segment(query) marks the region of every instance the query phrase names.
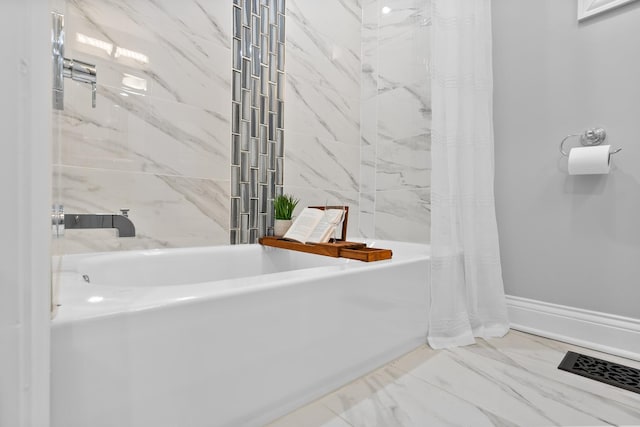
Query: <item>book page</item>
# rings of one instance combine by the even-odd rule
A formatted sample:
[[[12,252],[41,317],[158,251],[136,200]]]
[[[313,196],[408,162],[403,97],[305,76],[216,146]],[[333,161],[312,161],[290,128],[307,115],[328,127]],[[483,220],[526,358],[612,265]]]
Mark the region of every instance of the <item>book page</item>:
[[[310,241],[309,238],[318,224],[322,219],[324,215],[322,210],[307,207],[300,213],[283,237],[283,238],[297,241],[303,243]]]
[[[323,211],[322,217],[316,226],[312,234],[309,236],[307,241],[313,243],[325,243],[330,240],[336,228],[342,220],[344,213],[344,211],[340,209],[328,209]]]

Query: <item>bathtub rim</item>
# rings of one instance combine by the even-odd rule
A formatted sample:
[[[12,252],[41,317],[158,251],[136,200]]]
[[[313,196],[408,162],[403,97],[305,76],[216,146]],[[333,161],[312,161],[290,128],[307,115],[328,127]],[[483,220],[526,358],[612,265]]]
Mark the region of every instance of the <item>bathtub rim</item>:
[[[52,327],[61,327],[66,324],[103,319],[110,317],[133,314],[151,310],[161,310],[169,306],[177,307],[217,299],[227,299],[251,293],[263,292],[279,288],[294,286],[307,279],[316,279],[320,277],[327,280],[347,274],[354,274],[360,271],[382,269],[420,262],[428,262],[430,258],[430,245],[424,244],[375,240],[376,244],[405,245],[405,249],[422,249],[421,253],[400,256],[389,260],[370,262],[350,260],[334,265],[328,265],[255,276],[186,284],[145,287],[120,287],[111,285],[85,284],[79,272],[72,270],[83,258],[112,254],[108,252],[70,255],[72,263],[66,263],[67,269],[59,272],[61,306],[56,317],[52,321]],[[209,247],[162,249],[151,251],[172,251],[187,252],[194,249],[205,251],[214,248],[228,248],[229,244]],[[251,250],[284,251],[287,250],[256,245],[237,245]],[[139,250],[130,252],[146,252],[150,250]]]
[[[175,248],[157,248],[141,249],[79,253],[55,255],[52,256],[52,266],[59,272],[65,272],[76,271],[79,262],[88,257],[125,257],[131,254],[145,254],[149,253],[153,254],[168,251],[179,253],[186,252],[197,252],[211,250],[220,250],[232,248],[237,251],[244,250],[251,250],[251,248],[262,247],[268,250],[287,250],[278,248],[264,246],[257,244],[244,244],[232,245],[226,244],[206,246],[194,246]],[[350,237],[349,241],[365,243],[368,246],[376,247],[395,246],[399,245],[409,247],[415,249],[422,249],[423,252],[417,252],[414,256],[422,256],[427,255],[429,258],[431,254],[431,245],[427,243],[420,243],[378,239],[374,239],[354,238]],[[397,261],[398,257],[394,249],[393,256],[390,260],[376,261],[377,262]],[[340,260],[361,262],[356,260],[349,260],[342,258],[336,258]]]

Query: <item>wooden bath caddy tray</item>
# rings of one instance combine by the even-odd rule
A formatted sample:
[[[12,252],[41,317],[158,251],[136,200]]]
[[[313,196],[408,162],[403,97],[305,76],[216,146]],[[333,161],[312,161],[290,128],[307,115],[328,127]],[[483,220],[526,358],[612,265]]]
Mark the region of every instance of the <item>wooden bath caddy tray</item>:
[[[337,241],[333,243],[311,243],[305,244],[272,236],[266,236],[259,239],[259,243],[265,246],[287,249],[309,253],[333,257],[340,257],[358,260],[366,262],[376,261],[388,259],[392,258],[392,251],[388,249],[371,248],[367,248],[365,243],[342,241]]]

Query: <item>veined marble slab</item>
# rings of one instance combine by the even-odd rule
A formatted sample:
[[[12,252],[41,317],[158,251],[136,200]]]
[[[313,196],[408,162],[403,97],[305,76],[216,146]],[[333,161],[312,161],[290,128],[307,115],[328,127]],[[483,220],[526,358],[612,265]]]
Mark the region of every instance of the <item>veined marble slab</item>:
[[[360,215],[359,216],[359,233],[362,237],[369,238],[375,238],[375,192],[371,192],[367,193],[361,192],[359,200]]]
[[[286,130],[304,133],[326,140],[332,140],[350,144],[359,144],[360,118],[360,79],[361,75],[360,58],[361,6],[357,0],[332,0],[320,2],[292,0],[286,2],[287,12],[286,47],[287,53],[286,63],[287,77],[286,81],[285,124]]]
[[[287,20],[286,71],[298,80],[309,82],[336,93],[345,98],[358,99],[360,95],[360,48],[354,50],[344,45],[346,39],[338,37],[334,40],[323,38],[321,34],[314,31],[313,24],[318,17],[313,17],[310,23],[308,19],[297,20],[295,15],[288,15]],[[359,29],[359,24],[353,23],[354,28]]]
[[[360,128],[361,144],[363,148],[366,146],[374,147],[377,142],[378,110],[378,100],[376,95],[367,99],[362,99],[360,106]]]
[[[375,237],[382,238],[428,242],[430,238],[430,209],[429,194],[431,165],[430,146],[431,112],[430,74],[430,43],[431,21],[430,1],[413,0],[363,1],[361,89],[361,191],[368,195],[367,200],[376,200],[367,204],[367,211],[361,206],[361,217],[364,233],[370,236],[372,226]]]
[[[188,0],[178,2],[171,0],[67,0],[65,11],[66,57],[97,64],[98,104],[93,110],[88,85],[65,80],[65,110],[54,114],[54,202],[63,204],[67,213],[93,213],[116,212],[121,208],[130,208],[137,234],[135,238],[117,238],[114,230],[70,230],[54,245],[60,253],[223,244],[228,243],[230,193],[229,188],[231,96],[231,62],[232,2]]]
[[[362,7],[359,0],[325,0],[321,1],[295,0],[286,0],[287,18],[289,23],[297,23],[303,25],[319,39],[326,40],[341,45],[354,52],[360,52],[360,25],[362,17]],[[291,39],[287,34],[287,43]]]
[[[305,132],[323,139],[328,139],[345,143],[359,145],[360,141],[359,118],[360,120],[359,98],[350,99],[342,96],[333,90],[325,91],[323,88],[301,79],[289,72],[286,77],[285,127],[286,131]]]
[[[285,183],[294,183],[298,186],[307,186],[319,189],[338,189],[357,192],[359,188],[360,148],[356,145],[321,139],[307,134],[290,131],[287,135],[288,142],[285,154]]]
[[[120,208],[130,208],[129,216],[136,228],[136,238],[117,238],[115,230],[67,230],[61,240],[74,242],[67,245],[70,250],[85,252],[141,248],[215,245],[228,243],[228,223],[230,202],[229,181],[218,181],[175,176],[125,172],[86,168],[61,166],[54,168],[54,202],[61,201],[64,205],[65,213],[118,213]]]
[[[82,83],[66,82],[65,110],[54,115],[53,125],[59,150],[53,150],[59,157],[54,160],[63,165],[196,177],[211,179],[228,179],[228,169],[230,162],[230,150],[229,145],[230,123],[227,117],[201,108],[125,92],[113,87],[99,86],[96,109],[87,108],[90,98],[90,88]]]
[[[369,145],[362,145],[360,149],[360,191],[364,193],[374,192],[376,188],[376,159],[377,155],[375,146]]]
[[[169,38],[182,37],[195,37],[216,42],[223,46],[229,47],[232,29],[231,14],[232,2],[189,0],[185,0],[178,2],[171,0],[112,0],[108,2],[101,0],[67,0],[68,9],[73,8],[82,12],[83,16],[98,24],[117,23],[119,27],[126,28],[128,32],[134,36],[144,38],[150,38],[154,35],[162,35]]]
[[[132,2],[122,1],[75,0],[69,2],[65,21],[66,41],[66,56],[96,64],[98,73],[98,84],[110,86],[137,93],[202,107],[225,115],[229,114],[230,81],[231,75],[229,68],[231,63],[230,40],[231,2],[201,2],[193,0],[183,2],[138,0]]]
[[[431,184],[431,162],[430,133],[389,142],[381,141],[377,144],[376,159],[376,191],[407,189],[429,188]]]
[[[375,216],[375,238],[412,242],[425,243],[430,242],[431,205],[429,188],[417,188],[401,190],[381,191],[376,191]]]
[[[404,35],[414,32],[416,28],[430,26],[431,24],[431,0],[387,0],[379,4],[386,9],[381,10],[379,22],[379,42],[382,44],[392,41],[402,39]]]
[[[380,94],[378,98],[378,141],[394,141],[428,133],[431,128],[431,101],[430,90],[425,84],[414,84],[407,86],[399,87]]]

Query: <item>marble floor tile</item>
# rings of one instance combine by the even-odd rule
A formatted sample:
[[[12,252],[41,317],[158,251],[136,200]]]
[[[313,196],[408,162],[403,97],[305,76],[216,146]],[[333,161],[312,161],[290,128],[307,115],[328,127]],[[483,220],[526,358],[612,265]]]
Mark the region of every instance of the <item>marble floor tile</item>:
[[[492,420],[498,417],[451,393],[445,392],[440,388],[389,366],[361,380],[364,384],[364,389],[357,383],[323,399],[322,403],[348,421],[351,425],[361,427],[386,426],[451,426],[460,425],[461,420],[474,420],[474,426],[493,426]],[[363,399],[362,391],[369,391],[370,395]],[[352,391],[359,388],[360,393]]]
[[[312,404],[301,408],[269,424],[267,427],[350,427],[351,425],[324,406],[319,404]]]
[[[610,355],[580,347],[555,341],[516,331],[511,331],[508,340],[496,340],[479,342],[477,346],[469,347],[467,351],[491,360],[498,360],[502,363],[527,372],[543,383],[554,382],[559,384],[551,387],[587,403],[589,407],[583,410],[588,413],[592,408],[598,408],[600,403],[599,396],[605,394],[607,399],[617,401],[623,411],[631,407],[632,419],[636,424],[640,424],[640,395],[557,369],[560,362],[568,350],[596,357],[640,369],[640,362]],[[604,408],[597,410],[604,415],[609,409]]]
[[[559,370],[558,365],[568,349],[634,367],[640,367],[640,363],[536,336],[512,330],[506,337],[487,341],[479,340],[475,345],[447,350],[436,350],[423,346],[291,414],[280,419],[272,426],[342,426],[346,425],[367,427],[414,426],[575,426],[640,425],[640,395]],[[327,410],[335,415],[329,419]]]
[[[463,399],[483,410],[493,413],[518,425],[542,426],[547,425],[606,425],[632,422],[640,419],[640,411],[634,415],[631,407],[602,398],[595,393],[585,391],[573,385],[574,380],[559,373],[556,379],[547,378],[527,369],[500,361],[487,358],[477,358],[464,349],[456,349],[431,359],[430,364],[422,365],[409,374]]]

